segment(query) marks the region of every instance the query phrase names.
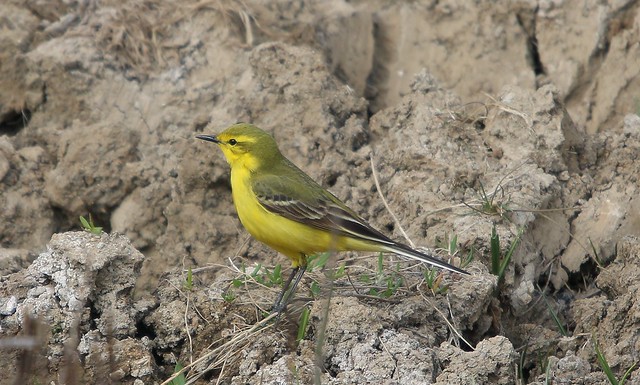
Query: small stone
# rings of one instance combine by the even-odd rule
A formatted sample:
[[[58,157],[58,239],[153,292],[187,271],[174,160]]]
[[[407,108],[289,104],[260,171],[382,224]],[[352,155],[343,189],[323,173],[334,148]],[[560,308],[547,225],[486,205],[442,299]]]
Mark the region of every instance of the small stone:
[[[558,178],[559,181],[561,181],[565,182],[569,180],[570,179],[570,175],[568,171],[565,170],[560,173],[557,178]]]
[[[9,316],[13,315],[16,311],[17,307],[17,299],[15,296],[11,296],[0,311],[0,315],[5,316]]]

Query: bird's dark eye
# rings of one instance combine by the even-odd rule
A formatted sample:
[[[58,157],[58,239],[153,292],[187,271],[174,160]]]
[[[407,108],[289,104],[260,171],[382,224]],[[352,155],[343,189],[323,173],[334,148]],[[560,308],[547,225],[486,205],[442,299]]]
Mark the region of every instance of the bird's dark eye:
[[[235,139],[231,139],[228,141],[229,145],[234,146],[237,144],[237,140]]]

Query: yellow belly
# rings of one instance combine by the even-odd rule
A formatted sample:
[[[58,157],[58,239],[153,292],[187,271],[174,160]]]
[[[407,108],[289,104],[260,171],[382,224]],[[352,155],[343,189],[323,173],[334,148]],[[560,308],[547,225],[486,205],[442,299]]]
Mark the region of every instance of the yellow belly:
[[[249,181],[249,172],[242,169],[238,170],[233,169],[231,178],[234,203],[240,220],[245,228],[252,236],[274,249],[289,257],[292,261],[294,267],[306,264],[306,256],[325,251],[339,251],[350,250],[375,251],[380,250],[379,246],[339,236],[335,236],[328,232],[304,225],[268,211],[258,202],[250,188]]]

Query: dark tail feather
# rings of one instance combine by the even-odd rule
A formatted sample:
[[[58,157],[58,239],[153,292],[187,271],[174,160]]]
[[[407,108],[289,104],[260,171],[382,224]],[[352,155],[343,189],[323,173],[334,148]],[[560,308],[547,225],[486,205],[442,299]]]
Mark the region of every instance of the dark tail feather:
[[[434,256],[433,256],[420,252],[402,244],[397,243],[393,245],[385,246],[386,250],[409,258],[430,264],[439,268],[466,275],[470,275],[471,274],[461,269],[447,263]]]

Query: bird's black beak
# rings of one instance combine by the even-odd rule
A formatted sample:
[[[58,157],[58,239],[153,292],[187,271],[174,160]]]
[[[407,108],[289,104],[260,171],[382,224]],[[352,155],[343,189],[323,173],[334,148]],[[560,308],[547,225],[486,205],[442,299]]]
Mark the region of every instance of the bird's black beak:
[[[213,135],[197,135],[196,138],[207,141],[215,143],[221,143],[219,139],[217,139],[217,137]]]

